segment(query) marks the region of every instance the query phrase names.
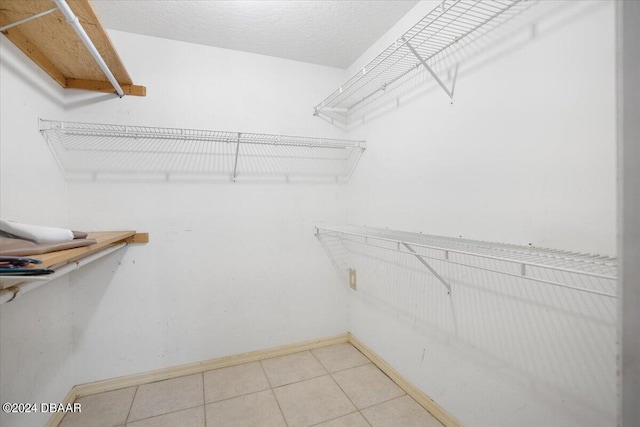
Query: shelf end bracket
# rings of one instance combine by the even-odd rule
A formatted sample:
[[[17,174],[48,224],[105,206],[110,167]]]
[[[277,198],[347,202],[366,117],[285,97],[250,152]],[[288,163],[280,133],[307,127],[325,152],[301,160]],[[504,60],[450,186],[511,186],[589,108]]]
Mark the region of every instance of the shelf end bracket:
[[[431,265],[425,261],[423,257],[416,253],[416,252],[411,246],[406,243],[402,242],[402,243],[418,260],[421,263],[444,285],[446,287],[448,294],[451,294],[451,288],[447,281],[439,275]]]

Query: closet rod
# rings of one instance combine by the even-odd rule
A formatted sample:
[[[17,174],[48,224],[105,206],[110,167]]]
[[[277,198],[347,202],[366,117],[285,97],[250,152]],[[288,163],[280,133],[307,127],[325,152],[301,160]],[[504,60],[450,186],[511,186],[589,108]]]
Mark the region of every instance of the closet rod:
[[[67,264],[60,268],[55,270],[55,273],[46,276],[46,280],[29,280],[28,276],[25,276],[25,282],[0,290],[0,304],[12,301],[20,296],[64,275],[65,275],[85,265],[127,246],[127,242],[122,242],[111,246],[110,246],[96,253],[74,262]]]
[[[91,54],[116,91],[119,97],[122,98],[125,94],[122,88],[108,67],[93,43],[80,23],[78,17],[73,12],[66,2],[65,0],[53,0],[57,6],[64,15],[66,19],[76,32]]]

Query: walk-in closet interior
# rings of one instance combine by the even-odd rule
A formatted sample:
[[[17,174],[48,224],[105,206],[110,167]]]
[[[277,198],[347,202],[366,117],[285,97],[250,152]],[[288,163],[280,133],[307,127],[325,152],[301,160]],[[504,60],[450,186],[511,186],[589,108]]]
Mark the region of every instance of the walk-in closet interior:
[[[640,419],[640,143],[640,2],[621,0],[320,0],[316,1],[224,0],[0,0],[0,401],[2,427],[244,427],[363,426],[572,427],[637,426]]]

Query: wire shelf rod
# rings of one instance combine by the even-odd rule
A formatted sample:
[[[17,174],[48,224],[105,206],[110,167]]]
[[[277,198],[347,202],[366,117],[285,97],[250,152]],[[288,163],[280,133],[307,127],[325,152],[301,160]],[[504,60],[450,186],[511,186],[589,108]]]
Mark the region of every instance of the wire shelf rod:
[[[101,136],[113,138],[129,138],[163,140],[161,139],[172,140],[206,141],[215,142],[223,142],[231,144],[237,144],[238,140],[228,136],[184,135],[162,134],[151,134],[135,132],[124,133],[122,132],[109,132],[105,131],[93,132],[64,131],[66,135],[75,136],[97,137]],[[286,145],[323,148],[340,148],[361,147],[362,141],[348,141],[319,138],[316,140],[305,142],[308,137],[301,137],[297,141],[287,140],[274,140],[246,135],[240,139],[240,144]],[[297,137],[289,137],[293,139]]]
[[[529,280],[550,285],[569,289],[582,292],[589,293],[612,298],[617,298],[617,295],[610,293],[571,285],[564,283],[539,278],[535,276],[511,273],[506,271],[498,270],[471,264],[459,262],[444,258],[420,254],[420,257],[445,262],[451,264],[499,274],[526,280]],[[356,240],[346,239],[348,241],[354,243],[391,251],[403,254],[416,256],[415,254],[405,250],[368,243]]]
[[[399,239],[395,239],[342,230],[334,230],[330,228],[318,227],[318,233],[321,230],[339,235],[343,234],[355,236],[367,239],[373,239],[403,245],[407,244],[412,246],[441,251],[446,251],[450,253],[456,253],[462,255],[473,256],[478,257],[516,264],[523,264],[530,267],[547,269],[586,276],[610,280],[617,280],[616,276],[600,274],[587,271],[565,268],[547,264],[535,263],[529,261],[512,259],[487,254],[479,252],[466,251],[438,246],[428,245],[421,243]]]
[[[410,57],[411,53],[407,47],[412,46],[417,52],[417,56],[423,58],[427,63],[433,58],[441,54],[453,45],[462,40],[470,39],[472,34],[481,33],[480,29],[488,24],[520,2],[521,0],[502,1],[498,0],[457,0],[452,2],[446,2],[444,7],[437,6],[418,22],[322,101],[313,108],[316,115],[323,110],[337,107],[347,109],[346,116],[354,108],[365,100],[407,75],[416,64]]]
[[[476,265],[455,261],[445,258],[440,258],[428,255],[420,254],[421,257],[438,261],[446,262],[446,263],[475,269],[522,279],[573,290],[602,296],[610,298],[617,298],[617,295],[610,293],[582,287],[575,286],[550,280],[544,279],[529,275],[517,274],[506,271],[493,269]],[[345,239],[350,242],[395,252],[407,255],[416,255],[411,252],[386,246],[383,246],[357,240]],[[582,274],[582,272],[578,272],[578,274]]]
[[[417,237],[441,244],[452,244],[458,246],[463,246],[482,249],[486,249],[503,252],[510,254],[518,254],[529,255],[533,257],[537,257],[542,256],[550,258],[552,260],[566,260],[578,262],[582,264],[593,261],[590,256],[583,256],[579,258],[575,257],[571,258],[568,256],[578,256],[582,254],[551,250],[540,248],[533,248],[534,252],[531,250],[525,251],[525,249],[519,246],[500,244],[493,244],[488,242],[470,241],[462,239],[457,239],[426,235],[421,234],[417,236],[414,234],[398,232],[396,234],[415,239]],[[614,267],[615,263],[613,259],[604,259],[610,264],[597,264],[600,265],[606,265],[609,267]],[[560,253],[561,256],[545,253],[549,251]]]
[[[414,233],[394,231],[395,235],[402,235],[406,237],[421,238],[425,238],[433,242],[444,243],[481,248],[487,248],[492,250],[526,254],[534,256],[541,256],[548,257],[553,259],[574,261],[582,263],[590,260],[607,262],[610,264],[598,264],[612,267],[616,267],[615,259],[604,256],[583,254],[554,249],[533,247],[529,249],[521,246],[510,244],[467,240],[465,239]],[[375,232],[381,233],[387,230],[377,230]],[[570,255],[575,257],[570,259]]]
[[[324,181],[330,176],[337,182],[346,182],[350,177],[366,148],[366,141],[331,138],[205,130],[54,121],[40,119],[40,131],[66,177],[84,179],[114,175],[132,175],[150,174],[155,180],[160,173],[167,179],[176,174],[193,174],[228,175],[232,178],[283,176],[287,181],[292,177]]]

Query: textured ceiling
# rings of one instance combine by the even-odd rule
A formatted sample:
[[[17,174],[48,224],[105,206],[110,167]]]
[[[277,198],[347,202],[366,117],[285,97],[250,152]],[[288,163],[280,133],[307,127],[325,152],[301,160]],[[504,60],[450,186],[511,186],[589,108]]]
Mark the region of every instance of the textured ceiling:
[[[289,1],[264,0],[260,1],[185,0],[181,1],[163,0],[91,0],[97,15],[106,28],[170,39],[272,56],[342,68],[347,68],[370,46],[416,4],[419,0],[382,0],[358,1],[336,0],[312,1],[307,0]]]

